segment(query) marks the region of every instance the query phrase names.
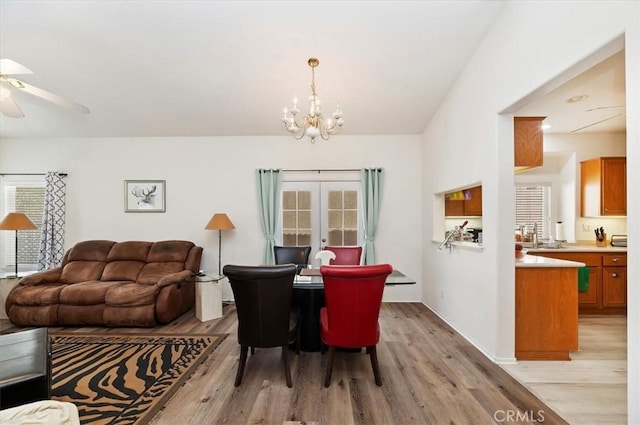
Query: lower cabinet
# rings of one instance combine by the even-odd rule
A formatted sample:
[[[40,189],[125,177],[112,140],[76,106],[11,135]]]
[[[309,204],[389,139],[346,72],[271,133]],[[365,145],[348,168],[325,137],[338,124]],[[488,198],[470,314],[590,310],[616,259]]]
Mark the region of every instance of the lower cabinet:
[[[557,252],[529,252],[534,255],[580,262],[584,263],[590,268],[589,285],[588,291],[578,293],[579,313],[596,314],[625,314],[627,303],[627,281],[626,264],[627,254],[623,252],[617,253],[570,252],[563,251]]]
[[[627,290],[626,267],[604,267],[602,274],[603,279],[602,284],[603,293],[602,306],[605,307],[626,307],[627,303]]]

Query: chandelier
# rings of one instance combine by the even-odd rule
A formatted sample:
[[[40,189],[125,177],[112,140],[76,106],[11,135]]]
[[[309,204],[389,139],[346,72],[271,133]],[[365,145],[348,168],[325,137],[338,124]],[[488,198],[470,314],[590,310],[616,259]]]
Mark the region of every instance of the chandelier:
[[[297,98],[293,98],[293,103],[291,109],[284,108],[283,115],[281,119],[289,133],[291,133],[298,141],[305,135],[309,137],[313,144],[318,136],[327,141],[331,135],[339,132],[344,123],[342,116],[342,112],[339,103],[331,118],[325,120],[322,114],[321,103],[317,95],[315,87],[315,69],[319,64],[318,58],[309,58],[308,63],[312,71],[311,94],[309,97],[310,105],[309,113],[303,117],[298,117],[299,109],[297,103]]]

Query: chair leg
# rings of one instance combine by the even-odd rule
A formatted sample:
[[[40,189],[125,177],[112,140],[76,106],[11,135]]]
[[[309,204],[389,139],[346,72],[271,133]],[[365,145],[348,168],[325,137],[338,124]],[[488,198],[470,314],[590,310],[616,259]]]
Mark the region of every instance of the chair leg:
[[[248,350],[248,346],[241,346],[241,353],[239,361],[237,373],[234,386],[237,387],[241,384],[246,363]]]
[[[373,370],[376,385],[381,387],[382,383],[377,356],[376,348],[375,344],[374,346],[367,347],[367,350],[370,356],[371,363]]]
[[[254,355],[255,353],[255,347],[251,347],[250,350],[251,355]]]
[[[330,345],[329,350],[327,362],[327,367],[325,377],[324,387],[329,387],[331,382],[331,377],[332,373],[333,363],[335,351],[335,347],[331,346]]]
[[[282,347],[283,361],[284,361],[285,375],[287,386],[288,388],[292,388],[292,382],[289,363],[288,350],[288,345],[287,347],[286,345]]]

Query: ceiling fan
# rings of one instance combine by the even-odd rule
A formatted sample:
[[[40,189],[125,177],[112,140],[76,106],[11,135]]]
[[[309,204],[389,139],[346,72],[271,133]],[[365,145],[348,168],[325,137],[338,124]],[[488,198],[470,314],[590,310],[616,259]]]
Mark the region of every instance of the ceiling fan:
[[[13,91],[21,91],[48,101],[64,108],[84,114],[88,114],[91,111],[86,106],[70,101],[62,97],[26,83],[20,80],[13,78],[14,75],[26,75],[34,73],[26,67],[10,59],[0,59],[0,112],[7,117],[22,118],[25,116],[11,95]]]

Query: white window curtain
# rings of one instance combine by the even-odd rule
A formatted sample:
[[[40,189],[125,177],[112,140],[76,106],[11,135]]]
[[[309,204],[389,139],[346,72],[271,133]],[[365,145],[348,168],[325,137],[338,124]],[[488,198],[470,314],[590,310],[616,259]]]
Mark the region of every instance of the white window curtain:
[[[45,199],[41,235],[40,250],[38,260],[38,270],[43,270],[55,267],[61,264],[63,258],[64,252],[65,220],[65,203],[66,185],[64,180],[64,176],[57,172],[46,172]]]

